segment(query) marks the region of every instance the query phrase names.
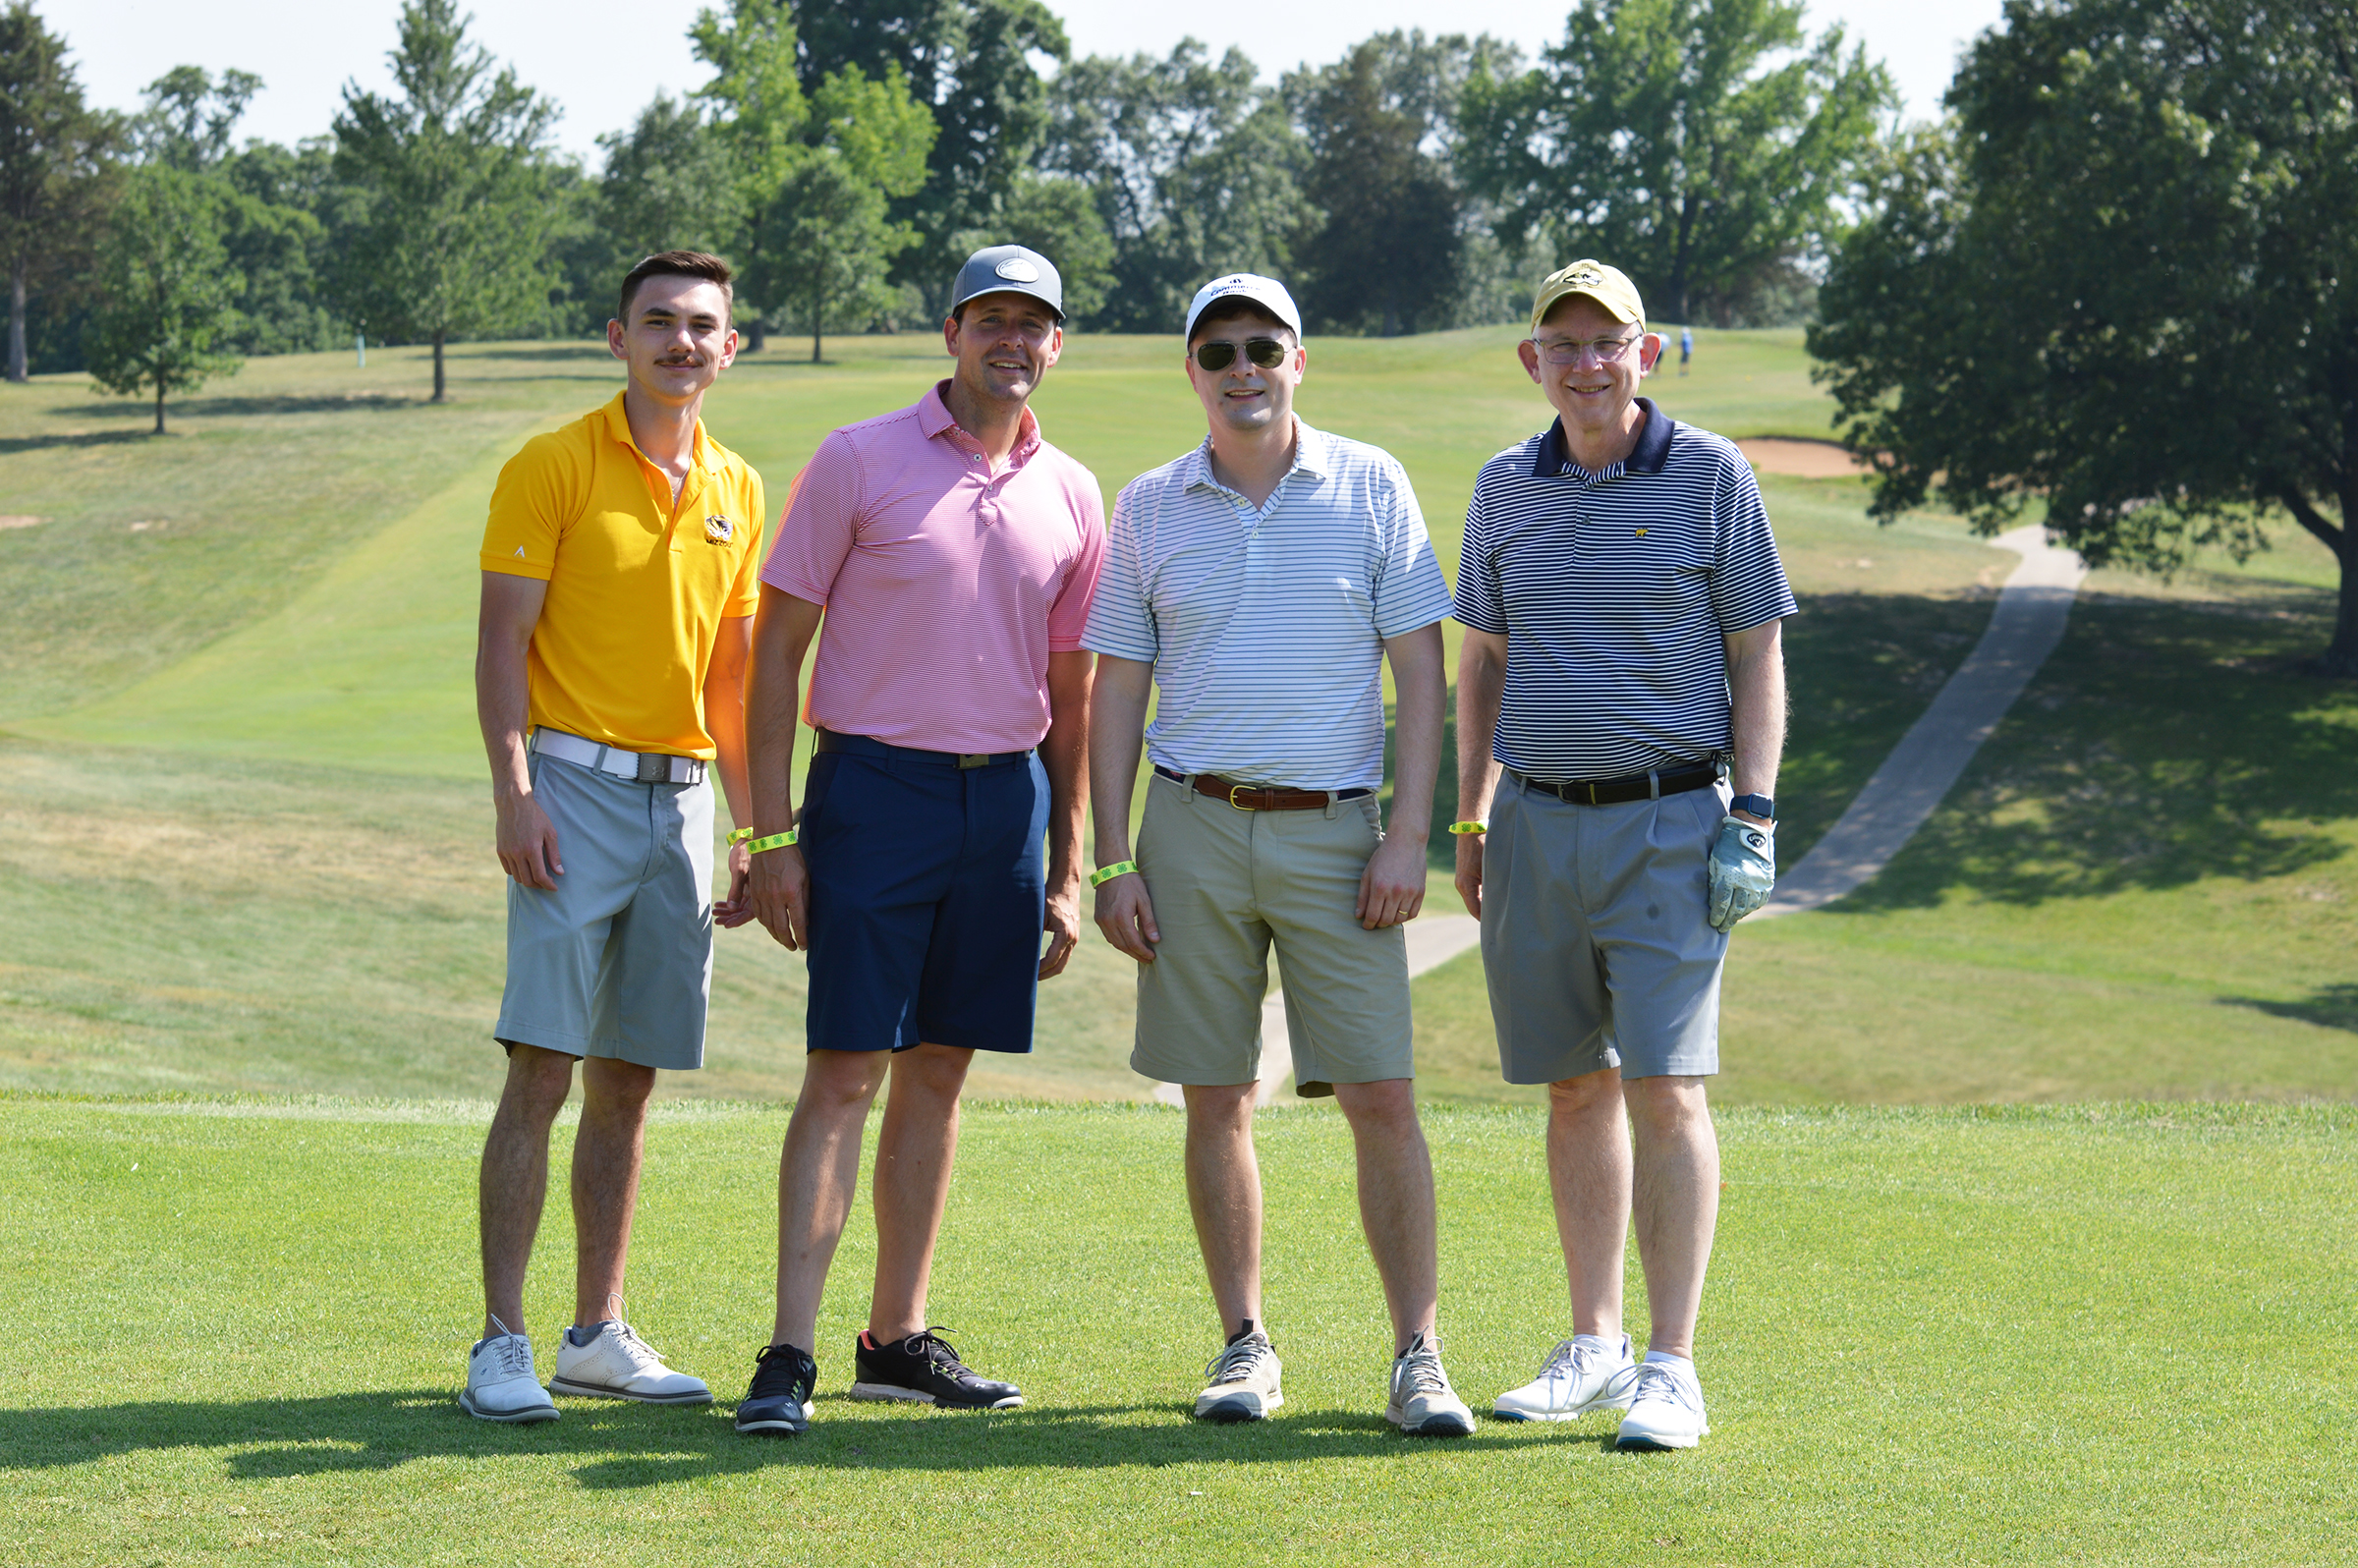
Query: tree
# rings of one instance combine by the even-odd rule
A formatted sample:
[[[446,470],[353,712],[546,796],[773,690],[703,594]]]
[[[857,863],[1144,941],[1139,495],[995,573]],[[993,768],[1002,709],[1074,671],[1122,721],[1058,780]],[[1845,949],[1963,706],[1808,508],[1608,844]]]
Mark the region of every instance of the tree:
[[[630,263],[665,250],[692,249],[724,254],[736,249],[745,225],[729,147],[696,105],[659,93],[626,133],[608,133],[598,139],[605,157],[598,191],[602,229]]]
[[[218,167],[233,151],[232,137],[249,103],[264,84],[258,76],[238,70],[225,71],[217,84],[202,68],[183,65],[172,70],[143,88],[145,107],[133,121],[129,132],[134,152],[143,161],[164,163],[190,171]]]
[[[1421,149],[1431,122],[1387,95],[1379,76],[1381,46],[1373,39],[1360,45],[1303,96],[1312,155],[1303,184],[1304,194],[1325,213],[1298,248],[1306,314],[1322,325],[1360,331],[1372,325],[1385,337],[1435,325],[1454,292],[1461,252],[1461,196],[1440,159]]]
[[[2008,0],[2003,25],[1973,44],[1946,98],[1953,118],[1900,146],[1876,184],[1870,219],[1846,242],[1824,286],[1810,346],[1837,399],[1847,443],[1877,463],[1875,512],[1887,518],[1937,492],[1988,533],[2042,501],[2048,525],[2092,562],[2169,568],[2202,543],[2243,552],[2264,545],[2266,518],[2281,507],[2340,561],[2339,606],[2324,671],[2358,676],[2358,14],[2338,0]]]
[[[1282,277],[1288,272],[1305,206],[1299,181],[1308,161],[1306,145],[1277,93],[1257,87],[1252,62],[1235,48],[1213,63],[1201,42],[1190,37],[1162,61],[1142,54],[1125,61],[1096,56],[1071,64],[1054,84],[1051,121],[1040,155],[1042,170],[1079,180],[1090,188],[1114,248],[1112,287],[1100,322],[1109,331],[1177,331],[1188,301],[1204,281],[1224,271],[1249,270]]]
[[[380,97],[348,83],[335,126],[337,174],[365,193],[367,209],[333,272],[333,291],[344,313],[382,338],[431,341],[434,402],[446,400],[445,346],[450,337],[507,330],[547,308],[547,134],[557,110],[469,40],[453,0],[405,0],[391,63],[399,97]]]
[[[126,181],[105,245],[101,272],[105,294],[84,334],[84,357],[94,382],[126,397],[153,389],[156,434],[165,433],[165,402],[169,392],[194,390],[215,375],[235,374],[241,361],[215,347],[236,325],[235,281],[222,241],[221,206],[225,191],[217,177],[157,162],[135,170]]]
[[[1502,230],[1511,244],[1535,237],[1565,256],[1596,253],[1632,274],[1654,310],[1672,321],[1690,320],[1697,306],[1731,304],[1750,288],[1820,255],[1839,234],[1842,200],[1855,190],[1878,143],[1878,119],[1898,102],[1886,71],[1856,48],[1845,59],[1839,27],[1805,42],[1801,0],[1579,0],[1564,36],[1531,72],[1504,78],[1478,71],[1464,89],[1460,173],[1471,189],[1501,203]]]
[[[48,32],[27,0],[15,0],[0,11],[0,259],[9,274],[9,317],[6,375],[12,383],[28,380],[27,310],[30,292],[45,280],[84,271],[104,210],[109,160],[121,132],[113,118],[86,110],[62,38]]]
[[[980,249],[1006,244],[1023,245],[1049,258],[1057,268],[1067,322],[1092,325],[1105,306],[1113,280],[1114,246],[1089,187],[1072,178],[1026,170],[1019,170],[997,197],[986,223],[951,236],[950,252],[962,257]]]

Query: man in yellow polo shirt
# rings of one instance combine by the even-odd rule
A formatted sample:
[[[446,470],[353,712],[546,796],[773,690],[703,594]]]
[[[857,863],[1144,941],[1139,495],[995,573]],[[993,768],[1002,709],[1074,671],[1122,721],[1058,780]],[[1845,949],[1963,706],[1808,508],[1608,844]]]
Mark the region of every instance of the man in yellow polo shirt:
[[[626,389],[600,410],[529,443],[501,472],[484,535],[477,692],[493,783],[499,860],[509,876],[508,978],[495,1036],[508,1050],[507,1080],[482,1154],[478,1207],[487,1316],[460,1403],[473,1416],[501,1423],[556,1420],[550,1393],[682,1404],[710,1402],[704,1382],[670,1370],[622,1318],[623,1273],[642,1162],[645,1109],[658,1070],[701,1067],[715,913],[710,894],[712,803],[705,770],[716,768],[736,821],[748,821],[741,683],[756,607],[764,502],[760,477],[703,431],[701,400],[736,352],[727,265],[700,252],[651,255],[627,274],[607,343],[629,368]],[[535,1373],[521,1306],[524,1277],[546,1194],[548,1136],[579,1059],[585,1093],[570,1176],[577,1241],[576,1311],[545,1392]],[[729,916],[747,878],[748,851],[732,848]]]

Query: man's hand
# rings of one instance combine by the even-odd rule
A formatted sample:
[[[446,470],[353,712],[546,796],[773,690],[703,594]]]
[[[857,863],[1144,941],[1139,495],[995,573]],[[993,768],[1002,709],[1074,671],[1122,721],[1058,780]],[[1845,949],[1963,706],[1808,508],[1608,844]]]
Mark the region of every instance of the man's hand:
[[[1374,930],[1404,924],[1419,913],[1427,885],[1422,844],[1400,834],[1386,837],[1369,860],[1360,883],[1355,913],[1364,928]]]
[[[1047,950],[1039,963],[1038,978],[1044,980],[1059,975],[1065,968],[1078,943],[1079,925],[1077,884],[1071,884],[1062,889],[1048,893],[1042,926],[1049,938]]]
[[[546,891],[555,891],[555,877],[563,873],[556,832],[545,812],[529,793],[495,797],[497,854],[504,871],[523,885]]]
[[[1766,903],[1776,879],[1772,828],[1732,814],[1723,817],[1720,832],[1709,856],[1709,923],[1716,931],[1729,932],[1737,923]]]
[[[741,843],[729,847],[727,856],[730,883],[727,897],[713,905],[714,924],[724,928],[735,928],[755,920],[756,914],[747,896],[753,856],[746,846]]]
[[[1474,833],[1456,836],[1456,865],[1454,881],[1469,914],[1479,919],[1481,912],[1485,843],[1487,834]]]
[[[1143,876],[1135,871],[1105,881],[1095,890],[1095,919],[1103,935],[1117,949],[1143,964],[1155,962],[1153,946],[1160,938]]]
[[[796,952],[809,946],[809,877],[799,846],[787,845],[752,856],[748,885],[753,913],[778,943]]]

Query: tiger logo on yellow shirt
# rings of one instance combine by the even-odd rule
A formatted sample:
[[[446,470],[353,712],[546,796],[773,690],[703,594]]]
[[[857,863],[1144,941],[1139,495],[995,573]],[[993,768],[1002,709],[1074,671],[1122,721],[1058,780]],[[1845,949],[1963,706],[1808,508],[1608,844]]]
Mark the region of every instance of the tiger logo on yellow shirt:
[[[704,520],[707,542],[714,544],[728,544],[733,536],[733,521],[725,516],[712,515]]]

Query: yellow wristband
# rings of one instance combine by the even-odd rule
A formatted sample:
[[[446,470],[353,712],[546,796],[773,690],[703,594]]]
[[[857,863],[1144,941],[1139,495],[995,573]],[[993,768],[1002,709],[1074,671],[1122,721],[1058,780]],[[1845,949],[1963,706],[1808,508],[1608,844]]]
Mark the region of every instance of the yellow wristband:
[[[749,853],[760,853],[765,851],[796,844],[798,840],[798,830],[794,829],[765,837],[755,837],[756,829],[750,827],[734,830],[728,836],[728,843],[732,846],[742,843],[748,843]]]
[[[1446,831],[1454,835],[1469,835],[1487,832],[1488,825],[1487,819],[1452,822]]]
[[[1091,873],[1089,879],[1093,889],[1118,876],[1138,871],[1138,866],[1134,860],[1127,860],[1098,868]]]

